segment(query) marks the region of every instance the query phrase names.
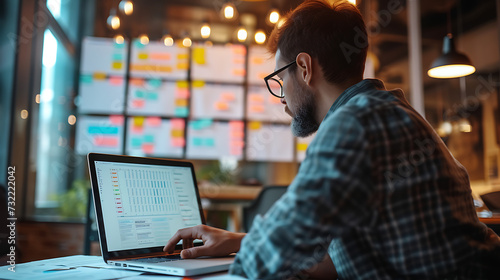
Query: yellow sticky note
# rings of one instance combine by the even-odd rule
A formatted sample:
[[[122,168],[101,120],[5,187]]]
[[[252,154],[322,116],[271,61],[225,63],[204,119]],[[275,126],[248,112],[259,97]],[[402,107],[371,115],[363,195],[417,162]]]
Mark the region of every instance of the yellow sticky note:
[[[184,137],[184,131],[182,130],[175,129],[171,130],[171,137],[174,138],[180,138]]]
[[[251,122],[249,122],[248,126],[250,130],[257,130],[261,128],[261,122],[253,121]]]
[[[196,88],[200,88],[205,86],[205,82],[203,81],[193,81],[192,84],[193,87]]]
[[[189,58],[188,54],[177,54],[177,59],[180,60],[185,60],[183,59],[187,60]]]
[[[148,54],[146,53],[138,53],[138,58],[141,59],[148,59]]]
[[[133,126],[136,127],[142,127],[144,125],[145,117],[133,117]]]
[[[180,70],[187,70],[189,66],[188,67],[188,63],[178,63],[177,65],[177,69]]]
[[[187,86],[189,86],[187,81],[178,81],[176,82],[177,88],[181,88],[184,89],[189,87]]]
[[[112,64],[112,68],[118,70],[122,69],[123,67],[123,63],[121,62],[113,62]]]
[[[175,105],[178,107],[186,107],[188,106],[188,102],[187,99],[176,99],[175,101]]]
[[[172,67],[170,66],[159,66],[158,68],[157,66],[157,71],[162,72],[171,73],[172,71]]]
[[[308,144],[304,143],[297,143],[297,150],[300,151],[306,151],[306,150],[308,146]]]
[[[223,102],[216,102],[214,105],[216,110],[221,111],[225,111],[229,109],[229,105],[227,103]]]
[[[93,79],[100,80],[102,80],[106,78],[106,74],[102,72],[94,72],[93,77]]]
[[[203,65],[206,63],[205,60],[205,49],[203,48],[197,47],[193,49],[193,61],[198,64]]]

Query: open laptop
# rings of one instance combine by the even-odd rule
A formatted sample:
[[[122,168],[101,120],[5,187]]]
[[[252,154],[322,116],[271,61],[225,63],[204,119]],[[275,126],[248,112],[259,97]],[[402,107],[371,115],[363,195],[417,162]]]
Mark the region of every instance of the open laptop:
[[[182,276],[190,276],[227,270],[235,257],[187,259],[181,259],[182,241],[176,245],[176,252],[172,255],[168,255],[161,250],[178,229],[194,226],[205,223],[193,166],[191,163],[182,161],[90,153],[88,159],[93,197],[96,213],[101,251],[105,262],[109,265],[143,271]],[[202,240],[194,240],[194,246],[202,246]]]

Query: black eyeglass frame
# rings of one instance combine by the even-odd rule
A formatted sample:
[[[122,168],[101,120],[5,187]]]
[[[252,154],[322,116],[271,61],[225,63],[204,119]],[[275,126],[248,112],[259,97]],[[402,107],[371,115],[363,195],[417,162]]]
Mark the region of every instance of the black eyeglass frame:
[[[272,95],[278,98],[284,98],[283,89],[282,83],[278,80],[272,77],[287,69],[289,67],[296,63],[296,60],[293,61],[277,70],[265,77],[264,76],[264,80],[269,91]],[[268,82],[269,79],[276,81],[280,86],[280,96],[279,96],[274,93],[273,92]]]

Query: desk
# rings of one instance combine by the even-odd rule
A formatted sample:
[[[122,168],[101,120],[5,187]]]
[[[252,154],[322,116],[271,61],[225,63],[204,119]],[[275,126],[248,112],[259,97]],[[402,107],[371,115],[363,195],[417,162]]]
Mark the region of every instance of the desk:
[[[9,265],[0,267],[0,274],[2,279],[10,279],[14,280],[21,279],[53,280],[58,279],[121,279],[132,280],[141,279],[170,280],[194,280],[198,279],[213,280],[243,280],[244,278],[238,276],[228,275],[227,272],[211,274],[194,277],[183,277],[154,274],[117,268],[105,264],[101,256],[90,256],[76,255],[74,256],[64,257],[31,262],[15,265],[15,272],[9,271]]]

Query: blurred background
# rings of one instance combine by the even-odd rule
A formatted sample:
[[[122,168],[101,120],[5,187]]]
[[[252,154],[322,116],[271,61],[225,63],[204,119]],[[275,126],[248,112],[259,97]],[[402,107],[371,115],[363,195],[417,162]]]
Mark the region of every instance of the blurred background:
[[[262,78],[274,70],[274,56],[266,52],[265,45],[272,29],[283,22],[283,15],[303,2],[299,0],[127,0],[0,0],[0,171],[0,183],[4,192],[9,178],[7,166],[15,166],[16,206],[18,250],[21,261],[84,253],[99,254],[89,199],[89,181],[86,154],[92,152],[184,159],[194,162],[207,221],[211,225],[244,232],[244,209],[251,206],[264,186],[288,186],[296,174],[312,136],[305,139],[294,139],[289,128],[290,121],[278,99],[270,95]],[[388,88],[402,88],[410,102],[438,132],[456,158],[467,168],[479,209],[491,214],[479,199],[482,195],[500,190],[500,72],[500,0],[359,0],[350,2],[359,8],[365,19],[369,34],[369,51],[364,77],[382,79]],[[450,69],[446,65],[464,66]]]

